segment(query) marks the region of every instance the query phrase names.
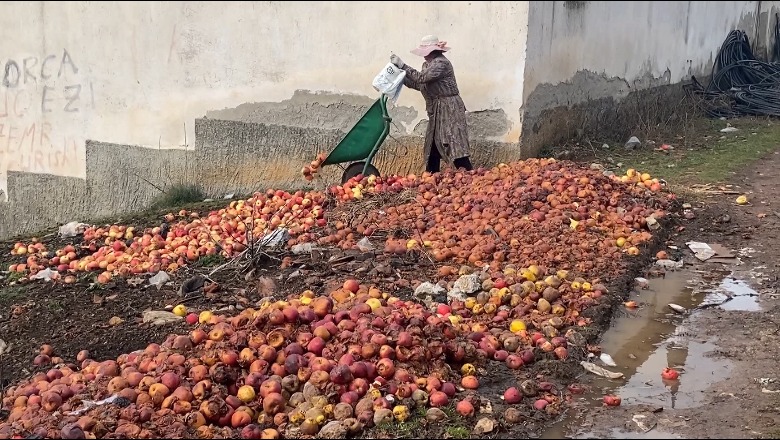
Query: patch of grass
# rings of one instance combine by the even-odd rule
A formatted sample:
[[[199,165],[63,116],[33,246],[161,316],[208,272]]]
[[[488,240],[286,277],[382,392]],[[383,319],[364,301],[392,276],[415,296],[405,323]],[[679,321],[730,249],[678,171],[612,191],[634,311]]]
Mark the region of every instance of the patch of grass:
[[[155,209],[178,207],[184,205],[199,202],[206,198],[205,194],[200,186],[193,184],[178,184],[170,187],[153,201],[151,207]]]
[[[63,304],[59,301],[58,300],[54,300],[47,303],[49,310],[53,312],[61,312],[65,309],[64,308]]]
[[[470,438],[470,434],[468,429],[462,426],[451,426],[446,428],[446,432],[449,438],[460,439]]]
[[[378,433],[384,434],[379,438],[385,438],[385,436],[392,438],[420,438],[421,435],[426,425],[425,413],[426,415],[425,408],[417,408],[411,412],[409,419],[404,422],[395,421],[382,423],[375,427]]]
[[[684,185],[694,183],[716,183],[725,181],[741,169],[759,160],[766,155],[774,151],[780,150],[780,123],[745,118],[734,122],[739,131],[730,133],[720,133],[719,129],[726,125],[721,121],[712,121],[702,122],[702,127],[707,129],[700,130],[697,135],[706,139],[701,147],[685,148],[670,142],[676,148],[667,153],[651,150],[628,152],[618,151],[611,154],[614,163],[622,163],[619,172],[625,172],[629,167],[648,173],[655,177],[662,178],[675,185]]]
[[[212,255],[206,255],[198,259],[193,265],[195,267],[214,267],[223,264],[227,261],[223,255],[219,254]]]
[[[0,289],[0,301],[13,301],[23,296],[24,296],[25,290],[23,286],[17,285],[12,286],[8,286]]]
[[[465,423],[467,419],[465,419],[457,413],[454,403],[440,409],[442,409],[448,417],[447,421],[446,438],[454,438],[456,439],[471,438],[471,430]]]
[[[7,281],[10,283],[11,282],[15,282],[19,280],[25,276],[25,274],[21,272],[10,272],[7,277]]]

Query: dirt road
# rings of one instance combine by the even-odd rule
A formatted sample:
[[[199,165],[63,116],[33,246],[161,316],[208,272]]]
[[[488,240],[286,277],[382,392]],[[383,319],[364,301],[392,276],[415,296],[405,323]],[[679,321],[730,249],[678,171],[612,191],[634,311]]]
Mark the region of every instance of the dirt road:
[[[591,391],[578,400],[576,409],[546,434],[544,438],[733,438],[780,438],[780,371],[777,360],[780,356],[780,298],[778,294],[780,257],[780,151],[767,154],[762,160],[727,179],[734,186],[727,189],[728,193],[695,194],[696,201],[688,199],[695,218],[689,219],[668,244],[670,257],[685,262],[682,269],[667,272],[661,278],[656,267],[648,270],[649,289],[638,288],[630,295],[641,305],[637,311],[627,310],[615,319],[614,327],[602,338],[602,349],[613,357],[624,378],[613,380],[601,379],[589,374],[581,376]],[[699,261],[685,245],[689,240],[722,245],[736,256],[729,262]],[[608,392],[622,396],[622,405],[616,408],[602,406],[602,396]],[[661,372],[668,365],[681,373],[677,381],[662,381]],[[689,309],[685,314],[676,313],[667,306],[671,302]],[[747,194],[748,204],[740,207],[734,200],[740,194]]]

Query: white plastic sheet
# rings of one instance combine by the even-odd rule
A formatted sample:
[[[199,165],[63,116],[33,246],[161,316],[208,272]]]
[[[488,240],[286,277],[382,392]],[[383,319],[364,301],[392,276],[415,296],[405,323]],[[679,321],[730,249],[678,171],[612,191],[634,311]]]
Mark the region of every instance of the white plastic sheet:
[[[376,76],[373,81],[373,87],[378,91],[388,96],[389,99],[394,103],[396,103],[403,87],[403,81],[406,75],[406,72],[389,62]]]

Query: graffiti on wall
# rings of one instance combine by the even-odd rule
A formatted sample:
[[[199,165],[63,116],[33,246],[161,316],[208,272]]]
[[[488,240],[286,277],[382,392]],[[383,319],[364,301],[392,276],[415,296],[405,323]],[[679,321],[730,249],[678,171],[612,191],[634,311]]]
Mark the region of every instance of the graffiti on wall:
[[[0,60],[0,191],[7,192],[5,182],[7,171],[16,171],[71,176],[77,173],[83,159],[83,138],[76,128],[83,125],[76,122],[84,120],[95,106],[94,84],[84,74],[77,61],[67,49],[40,56],[32,55]]]

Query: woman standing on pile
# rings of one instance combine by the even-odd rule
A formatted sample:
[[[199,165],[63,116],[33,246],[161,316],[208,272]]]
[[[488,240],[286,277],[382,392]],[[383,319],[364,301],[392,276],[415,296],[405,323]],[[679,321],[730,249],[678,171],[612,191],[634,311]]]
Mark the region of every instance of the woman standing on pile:
[[[426,171],[433,173],[440,171],[440,163],[442,159],[454,164],[455,168],[473,169],[469,156],[469,146],[466,119],[465,106],[460,96],[451,62],[444,56],[444,52],[451,50],[444,41],[440,41],[436,36],[430,35],[422,38],[420,45],[411,51],[413,54],[424,57],[425,61],[420,72],[407,65],[395,54],[391,55],[390,62],[405,71],[404,85],[421,92],[425,100],[428,119],[425,141],[424,156],[426,163]]]

